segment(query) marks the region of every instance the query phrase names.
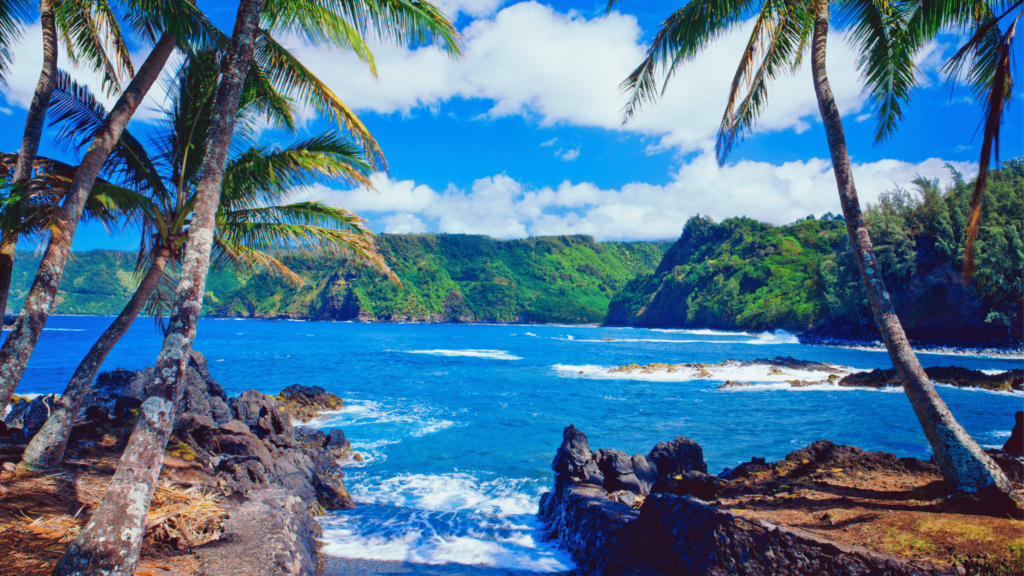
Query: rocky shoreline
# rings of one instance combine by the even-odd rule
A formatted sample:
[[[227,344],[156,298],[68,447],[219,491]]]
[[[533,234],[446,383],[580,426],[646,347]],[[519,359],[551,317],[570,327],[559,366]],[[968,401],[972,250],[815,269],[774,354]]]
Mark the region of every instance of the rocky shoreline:
[[[344,472],[338,462],[357,457],[342,430],[325,431],[294,425],[294,421],[307,422],[321,412],[342,408],[342,399],[316,386],[288,386],[276,399],[251,389],[231,399],[210,373],[202,353],[192,352],[186,379],[186,388],[178,405],[174,431],[167,448],[166,482],[213,494],[220,521],[209,529],[209,540],[195,546],[179,537],[174,545],[190,551],[198,560],[198,574],[212,576],[316,575],[320,563],[317,539],[321,533],[314,516],[355,506],[344,484]],[[84,415],[73,431],[64,467],[43,477],[81,476],[84,462],[92,469],[112,469],[135,422],[152,368],[139,371],[117,370],[100,375],[83,411]],[[0,499],[19,482],[32,481],[32,475],[15,468],[30,437],[44,423],[54,396],[43,396],[17,402],[0,425],[0,461],[6,476],[0,478]],[[92,473],[98,483],[103,477]],[[177,572],[160,572],[167,576]]]
[[[634,576],[692,574],[802,575],[807,574],[887,575],[966,574],[965,565],[997,570],[1024,568],[1024,557],[975,558],[969,555],[944,563],[933,554],[922,558],[912,554],[898,556],[821,536],[804,518],[794,527],[762,519],[786,507],[814,513],[802,516],[829,529],[837,524],[832,517],[869,501],[875,512],[854,519],[863,524],[880,517],[931,513],[947,526],[960,519],[950,515],[942,503],[921,505],[943,483],[933,463],[819,441],[774,463],[758,458],[715,476],[708,474],[701,446],[685,436],[657,444],[648,454],[629,455],[612,449],[591,450],[587,436],[572,425],[564,429],[562,442],[551,465],[557,479],[553,490],[542,497],[538,515],[545,525],[548,537],[573,556],[580,575],[627,574]],[[1003,450],[991,451],[1019,490],[1024,479],[1024,412],[1019,413],[1010,439]],[[923,487],[901,498],[908,504],[872,501],[893,477],[916,482]],[[863,475],[870,475],[864,494],[834,499],[836,489],[848,484],[854,487]],[[998,529],[1019,531],[1021,520],[1003,519]],[[825,493],[821,500],[807,494]],[[966,526],[977,535],[981,528]]]

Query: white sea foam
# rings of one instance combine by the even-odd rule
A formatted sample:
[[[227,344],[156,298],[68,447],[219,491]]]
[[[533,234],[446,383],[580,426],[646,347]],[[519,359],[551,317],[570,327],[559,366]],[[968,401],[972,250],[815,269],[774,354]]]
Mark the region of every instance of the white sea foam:
[[[782,384],[788,387],[787,380],[821,381],[828,378],[830,372],[811,370],[797,370],[782,368],[780,374],[770,374],[771,366],[766,364],[713,366],[704,367],[712,375],[703,377],[696,368],[680,367],[671,372],[666,369],[654,370],[643,374],[639,369],[632,372],[609,372],[609,366],[587,365],[565,365],[559,364],[552,367],[562,377],[574,377],[591,379],[632,380],[659,382],[682,382],[699,381],[722,382],[728,380],[766,384]],[[858,372],[862,370],[856,368],[837,366],[837,369],[847,372]]]
[[[933,384],[937,387],[961,390],[978,392],[982,392],[990,394],[1017,397],[1024,397],[1024,392],[1016,391],[1000,391],[990,390],[979,387],[966,387],[956,386],[937,381],[933,381]]]
[[[751,344],[767,344],[771,345],[788,344],[799,344],[799,339],[794,335],[784,330],[779,329],[772,332],[766,332],[757,336],[755,340],[744,342]]]
[[[663,333],[672,333],[692,335],[715,336],[753,336],[750,333],[741,331],[723,331],[707,329],[650,329],[653,331]]]
[[[450,428],[457,425],[457,423],[449,420],[442,420],[438,421],[429,421],[423,424],[421,428],[411,433],[412,436],[416,437],[420,437]]]
[[[506,351],[499,350],[479,349],[445,350],[440,349],[435,350],[417,350],[407,351],[407,353],[414,354],[418,354],[435,355],[449,357],[470,357],[500,360],[521,360],[521,357],[513,355]]]
[[[1009,438],[1011,435],[1011,431],[994,431],[990,433],[990,435],[997,438]]]
[[[396,410],[383,408],[377,401],[351,400],[342,409],[338,410],[322,412],[320,415],[306,423],[306,425],[321,428],[339,427],[350,424],[373,424],[397,422],[415,422],[418,418],[414,415]]]
[[[370,475],[353,484],[353,496],[361,505],[355,509],[319,519],[323,528],[324,553],[333,556],[406,561],[435,564],[450,562],[491,566],[498,568],[547,572],[571,570],[574,566],[568,555],[540,538],[540,526],[535,516],[539,498],[528,494],[531,480],[502,478],[485,481],[466,473],[443,474],[401,474],[375,483]]]
[[[84,329],[60,328],[43,328],[44,331],[67,332],[83,332],[88,330]]]

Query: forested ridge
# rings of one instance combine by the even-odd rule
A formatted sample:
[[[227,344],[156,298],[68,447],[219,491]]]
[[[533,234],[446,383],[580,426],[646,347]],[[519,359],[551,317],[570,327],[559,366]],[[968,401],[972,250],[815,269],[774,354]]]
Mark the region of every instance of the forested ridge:
[[[655,272],[638,276],[617,294],[609,308],[608,323],[639,326],[692,327],[759,330],[777,328],[805,332],[813,339],[873,339],[876,334],[843,220],[810,218],[785,226],[775,226],[746,218],[732,218],[719,223],[698,215],[687,221],[681,238],[670,248]],[[1006,162],[1000,170],[991,172],[976,246],[975,273],[969,282],[961,274],[972,184],[954,172],[954,183],[943,191],[936,181],[918,178],[910,190],[897,188],[881,195],[879,202],[865,209],[865,217],[891,298],[910,338],[919,340],[982,341],[1006,338],[1021,340],[1024,251],[1024,159]]]
[[[590,323],[603,321],[612,296],[639,273],[653,272],[670,242],[596,242],[589,236],[557,236],[510,240],[459,234],[386,234],[376,238],[381,252],[404,285],[401,289],[366,268],[335,257],[286,254],[281,260],[304,280],[301,287],[270,273],[245,274],[227,270],[213,270],[207,282],[204,308],[206,315],[234,317],[301,318],[318,320]],[[94,251],[77,253],[69,263],[58,297],[57,314],[116,314],[132,294],[136,280],[132,273],[136,258],[132,252]],[[11,304],[16,308],[23,298],[38,260],[25,255],[17,260]]]

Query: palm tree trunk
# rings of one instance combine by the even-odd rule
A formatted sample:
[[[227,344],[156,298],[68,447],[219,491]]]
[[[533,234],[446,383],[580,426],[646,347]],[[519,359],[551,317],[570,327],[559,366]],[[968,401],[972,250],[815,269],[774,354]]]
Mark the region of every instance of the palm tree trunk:
[[[174,49],[176,42],[175,37],[165,32],[108,115],[101,131],[93,142],[76,172],[69,191],[56,217],[57,221],[33,284],[26,298],[17,321],[0,351],[0,410],[6,407],[23,373],[45,324],[57,292],[76,228],[93,185],[110,152],[119,139],[129,120],[157,78]]]
[[[978,502],[990,510],[1006,512],[1020,505],[1004,473],[980,448],[957,422],[937,393],[909,344],[885,287],[860,208],[840,115],[830,88],[826,72],[826,44],[829,25],[829,0],[817,0],[812,47],[812,74],[820,112],[826,132],[845,221],[855,252],[873,316],[906,393],[932,447],[935,459],[947,481],[953,484],[958,494]]]
[[[63,460],[66,447],[74,422],[86,394],[91,390],[93,381],[105,358],[126,332],[144,308],[147,301],[158,286],[170,257],[170,250],[165,246],[161,246],[156,250],[151,266],[137,288],[132,298],[116,319],[101,336],[79,365],[64,392],[53,408],[45,424],[34,436],[24,452],[20,466],[31,471],[44,471],[60,465]]]
[[[18,161],[11,181],[14,186],[32,177],[32,168],[37,155],[47,112],[55,85],[58,67],[58,43],[53,6],[49,0],[41,0],[40,5],[40,20],[43,44],[43,64],[38,83],[28,110]],[[0,250],[0,312],[6,312],[18,235],[17,230],[6,230]]]
[[[167,333],[155,367],[150,396],[142,403],[142,411],[105,495],[86,528],[73,543],[54,571],[54,576],[129,576],[134,573],[145,531],[145,521],[163,462],[166,445],[173,427],[176,403],[181,397],[190,350],[202,304],[224,171],[226,166],[242,87],[252,59],[253,47],[263,0],[241,0],[231,41],[223,61],[207,151],[203,162],[182,270]]]

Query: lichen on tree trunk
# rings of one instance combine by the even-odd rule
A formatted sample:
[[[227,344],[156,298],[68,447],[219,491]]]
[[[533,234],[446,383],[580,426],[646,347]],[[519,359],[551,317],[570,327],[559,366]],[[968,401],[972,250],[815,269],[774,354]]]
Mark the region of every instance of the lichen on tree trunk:
[[[134,574],[145,529],[145,521],[163,462],[165,449],[174,423],[176,402],[181,397],[190,350],[202,304],[224,171],[226,166],[242,87],[252,58],[254,41],[263,0],[241,0],[230,45],[221,64],[221,78],[216,96],[207,152],[203,160],[182,271],[168,328],[154,371],[149,396],[143,403],[140,416],[126,447],[113,479],[100,505],[85,528],[56,567],[54,576],[129,576]]]
[[[903,330],[883,281],[859,204],[840,114],[829,85],[826,70],[826,47],[829,24],[829,0],[817,0],[812,45],[812,73],[819,109],[827,137],[847,230],[852,242],[873,317],[906,393],[932,447],[935,459],[947,481],[952,483],[958,493],[980,503],[991,511],[1009,511],[1022,506],[1005,475],[995,462],[989,458],[958,423],[937,393],[934,386],[922,368]]]
[[[85,396],[92,388],[92,383],[105,358],[127,331],[144,308],[147,301],[159,284],[170,256],[170,250],[165,246],[160,246],[156,250],[150,267],[129,302],[115,320],[100,337],[80,363],[61,397],[56,402],[43,427],[34,435],[26,448],[19,466],[32,471],[45,471],[61,464],[74,422]]]
[[[7,406],[32,354],[47,320],[60,283],[75,231],[92,188],[107,157],[119,139],[128,122],[159,75],[174,49],[177,40],[166,32],[157,43],[127,88],[120,96],[78,168],[65,199],[56,214],[54,227],[38,271],[16,322],[0,351],[0,410]]]

